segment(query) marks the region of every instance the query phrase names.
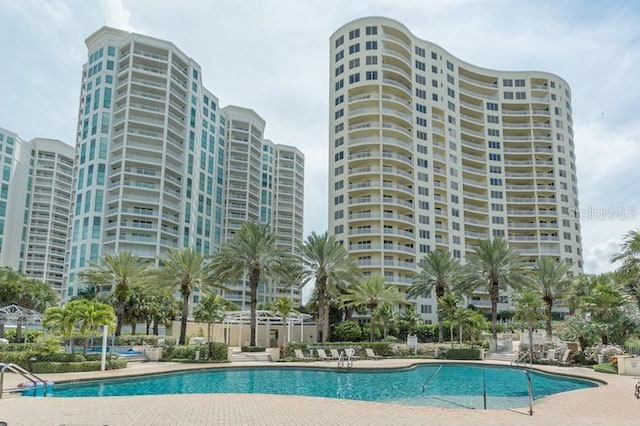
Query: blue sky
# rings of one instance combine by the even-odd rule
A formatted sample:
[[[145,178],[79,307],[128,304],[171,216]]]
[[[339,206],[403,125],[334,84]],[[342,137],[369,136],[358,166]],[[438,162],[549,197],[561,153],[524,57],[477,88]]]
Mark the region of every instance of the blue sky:
[[[222,105],[234,104],[252,108],[267,121],[266,137],[278,143],[298,146],[306,154],[305,234],[327,229],[327,213],[329,35],[344,23],[363,16],[380,15],[401,21],[418,37],[436,43],[460,59],[482,67],[510,70],[538,70],[556,73],[571,84],[586,273],[612,269],[608,261],[625,232],[640,227],[640,105],[640,1],[635,1],[401,0],[348,1],[327,0],[253,1],[220,0],[216,1],[122,0],[0,0],[0,45],[3,61],[0,83],[0,126],[18,133],[23,139],[48,136],[74,145],[82,63],[86,61],[84,39],[103,25],[107,25],[170,40],[202,66],[205,86],[219,97]]]

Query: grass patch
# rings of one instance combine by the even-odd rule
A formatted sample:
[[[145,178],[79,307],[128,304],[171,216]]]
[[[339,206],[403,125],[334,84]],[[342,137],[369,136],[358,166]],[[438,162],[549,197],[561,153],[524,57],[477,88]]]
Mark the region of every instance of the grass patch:
[[[593,366],[594,371],[604,373],[613,374],[617,374],[618,372],[617,367],[613,365],[610,363],[603,363],[601,364],[597,364]]]

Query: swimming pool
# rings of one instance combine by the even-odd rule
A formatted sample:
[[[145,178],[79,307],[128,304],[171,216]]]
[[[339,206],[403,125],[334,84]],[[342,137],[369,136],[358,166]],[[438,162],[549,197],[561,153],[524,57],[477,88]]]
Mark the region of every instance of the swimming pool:
[[[527,378],[521,369],[501,367],[460,364],[423,364],[401,369],[376,369],[372,370],[283,367],[220,368],[97,381],[55,384],[47,393],[54,397],[82,397],[200,393],[258,393],[296,395],[395,403],[420,406],[483,408],[485,389],[487,397],[487,408],[511,408],[528,406]],[[595,382],[579,379],[530,371],[534,397],[539,398],[557,393],[598,386]]]

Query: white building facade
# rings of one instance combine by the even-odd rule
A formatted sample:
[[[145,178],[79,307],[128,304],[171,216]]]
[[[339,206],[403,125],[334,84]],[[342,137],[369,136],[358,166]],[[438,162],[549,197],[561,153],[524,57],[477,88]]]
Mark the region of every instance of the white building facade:
[[[232,106],[221,109],[217,96],[203,87],[201,66],[168,41],[104,27],[87,38],[88,60],[84,66],[78,121],[78,134],[72,200],[72,219],[66,273],[66,297],[74,296],[85,285],[78,280],[78,274],[103,255],[127,251],[151,261],[155,266],[168,250],[191,247],[204,254],[212,254],[247,221],[271,223],[271,210],[263,221],[261,207],[264,131],[265,121],[250,109]],[[247,290],[241,285],[224,295],[241,306],[248,301]],[[198,290],[191,296],[194,304],[199,301],[200,294]]]
[[[551,256],[573,264],[574,272],[582,272],[582,258],[570,90],[568,83],[554,74],[533,71],[511,72],[486,69],[462,61],[435,44],[415,37],[405,26],[391,19],[373,17],[355,20],[338,29],[331,37],[329,199],[329,229],[344,245],[366,274],[380,274],[404,292],[411,283],[419,262],[430,250],[446,249],[462,261],[477,241],[502,236],[531,262],[540,256]],[[406,299],[406,303],[417,303],[417,310],[427,320],[436,320],[436,300],[432,296],[415,300]],[[478,292],[468,301],[480,308],[489,308],[488,295]],[[498,308],[509,309],[506,297]]]
[[[0,266],[8,267],[24,272],[28,277],[46,282],[56,293],[59,299],[62,299],[63,274],[65,259],[65,249],[67,240],[74,152],[73,147],[61,141],[39,138],[24,142],[14,133],[0,128],[0,143],[3,152],[1,160],[3,169],[2,180],[0,184]]]

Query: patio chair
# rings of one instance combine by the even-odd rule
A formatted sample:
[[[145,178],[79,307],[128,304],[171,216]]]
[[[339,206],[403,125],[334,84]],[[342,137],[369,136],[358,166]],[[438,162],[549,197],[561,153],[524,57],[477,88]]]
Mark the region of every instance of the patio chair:
[[[340,355],[337,349],[330,349],[331,357],[333,359],[339,359],[340,357]]]
[[[370,348],[366,348],[365,350],[367,358],[374,359],[381,359],[382,357],[382,356],[375,354],[375,352]]]
[[[325,349],[316,349],[317,355],[318,353],[318,358],[323,361],[330,361],[335,358],[332,357],[334,356],[328,356],[326,353]]]
[[[357,358],[355,354],[355,349],[353,348],[346,348],[344,351],[345,355],[348,360],[353,360]]]
[[[571,356],[572,352],[570,349],[566,349],[563,354],[561,358],[558,361],[558,365],[570,365],[572,364],[572,360]]]
[[[541,362],[548,363],[552,363],[557,362],[556,355],[556,349],[549,349],[547,352],[547,356],[545,357],[541,357],[540,360]]]
[[[297,360],[310,361],[314,360],[314,358],[308,357],[303,354],[302,350],[298,349],[294,349],[294,353],[296,357]]]

